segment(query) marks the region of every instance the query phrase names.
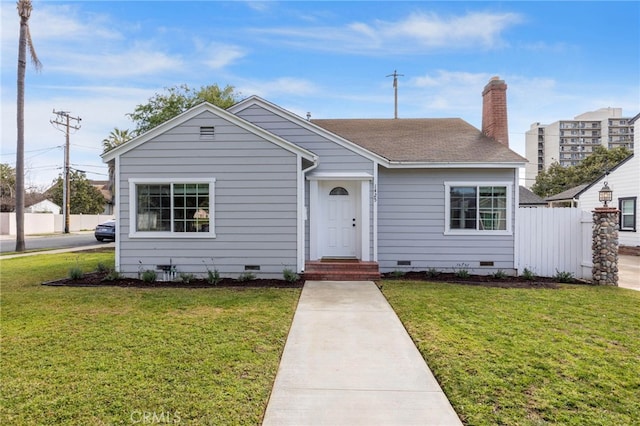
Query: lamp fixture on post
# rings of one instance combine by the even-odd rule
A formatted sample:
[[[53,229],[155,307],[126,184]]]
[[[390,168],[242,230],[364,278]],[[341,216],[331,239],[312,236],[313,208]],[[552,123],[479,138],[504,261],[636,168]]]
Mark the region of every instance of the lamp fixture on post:
[[[599,192],[599,201],[604,203],[604,207],[607,207],[607,203],[611,201],[612,201],[612,192],[613,192],[608,186],[608,184],[605,180],[604,185],[600,191]]]

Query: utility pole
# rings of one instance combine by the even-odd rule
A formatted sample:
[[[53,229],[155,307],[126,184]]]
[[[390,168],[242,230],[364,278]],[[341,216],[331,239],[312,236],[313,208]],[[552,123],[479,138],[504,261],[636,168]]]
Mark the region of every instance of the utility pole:
[[[398,80],[397,82],[398,77],[405,76],[402,74],[398,74],[396,70],[394,70],[394,73],[386,76],[387,77],[393,77],[394,97],[394,118],[397,119],[398,117]]]
[[[69,233],[70,215],[70,134],[70,130],[79,130],[81,118],[79,117],[71,117],[69,111],[56,111],[54,108],[53,113],[57,115],[56,119],[50,121],[52,125],[57,126],[57,128],[65,133],[65,143],[64,174],[63,197],[64,234]],[[71,120],[76,121],[73,126],[70,122]]]

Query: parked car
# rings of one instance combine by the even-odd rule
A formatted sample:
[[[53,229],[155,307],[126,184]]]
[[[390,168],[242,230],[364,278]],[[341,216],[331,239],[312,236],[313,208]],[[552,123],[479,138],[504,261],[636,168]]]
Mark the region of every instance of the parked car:
[[[97,225],[94,233],[95,237],[98,241],[111,240],[115,240],[116,236],[115,231],[115,219],[112,219]]]

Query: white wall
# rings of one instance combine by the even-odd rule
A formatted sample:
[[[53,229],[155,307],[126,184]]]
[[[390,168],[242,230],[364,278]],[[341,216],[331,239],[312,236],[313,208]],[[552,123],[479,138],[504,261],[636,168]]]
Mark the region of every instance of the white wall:
[[[591,212],[594,208],[603,206],[600,201],[598,193],[606,180],[613,193],[613,199],[609,206],[618,208],[618,198],[637,197],[636,210],[636,231],[619,231],[619,244],[626,246],[640,246],[640,155],[637,154],[613,171],[607,176],[600,179],[579,197],[578,207],[584,210]]]
[[[64,220],[63,215],[39,213],[25,213],[24,227],[25,231],[25,235],[30,235],[54,233],[62,233],[64,229]],[[113,218],[113,215],[70,215],[70,221],[69,232],[76,232],[86,230],[93,230],[97,224],[101,223]],[[16,235],[16,224],[15,213],[0,213],[0,235]]]

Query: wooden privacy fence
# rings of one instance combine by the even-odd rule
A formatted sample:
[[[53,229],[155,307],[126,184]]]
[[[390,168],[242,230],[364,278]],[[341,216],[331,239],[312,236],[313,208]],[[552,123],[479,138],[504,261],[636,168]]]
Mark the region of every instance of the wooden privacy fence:
[[[517,213],[516,228],[516,266],[520,275],[525,267],[537,275],[550,277],[559,272],[571,272],[575,278],[588,280],[592,280],[592,213],[578,208],[519,208]]]

